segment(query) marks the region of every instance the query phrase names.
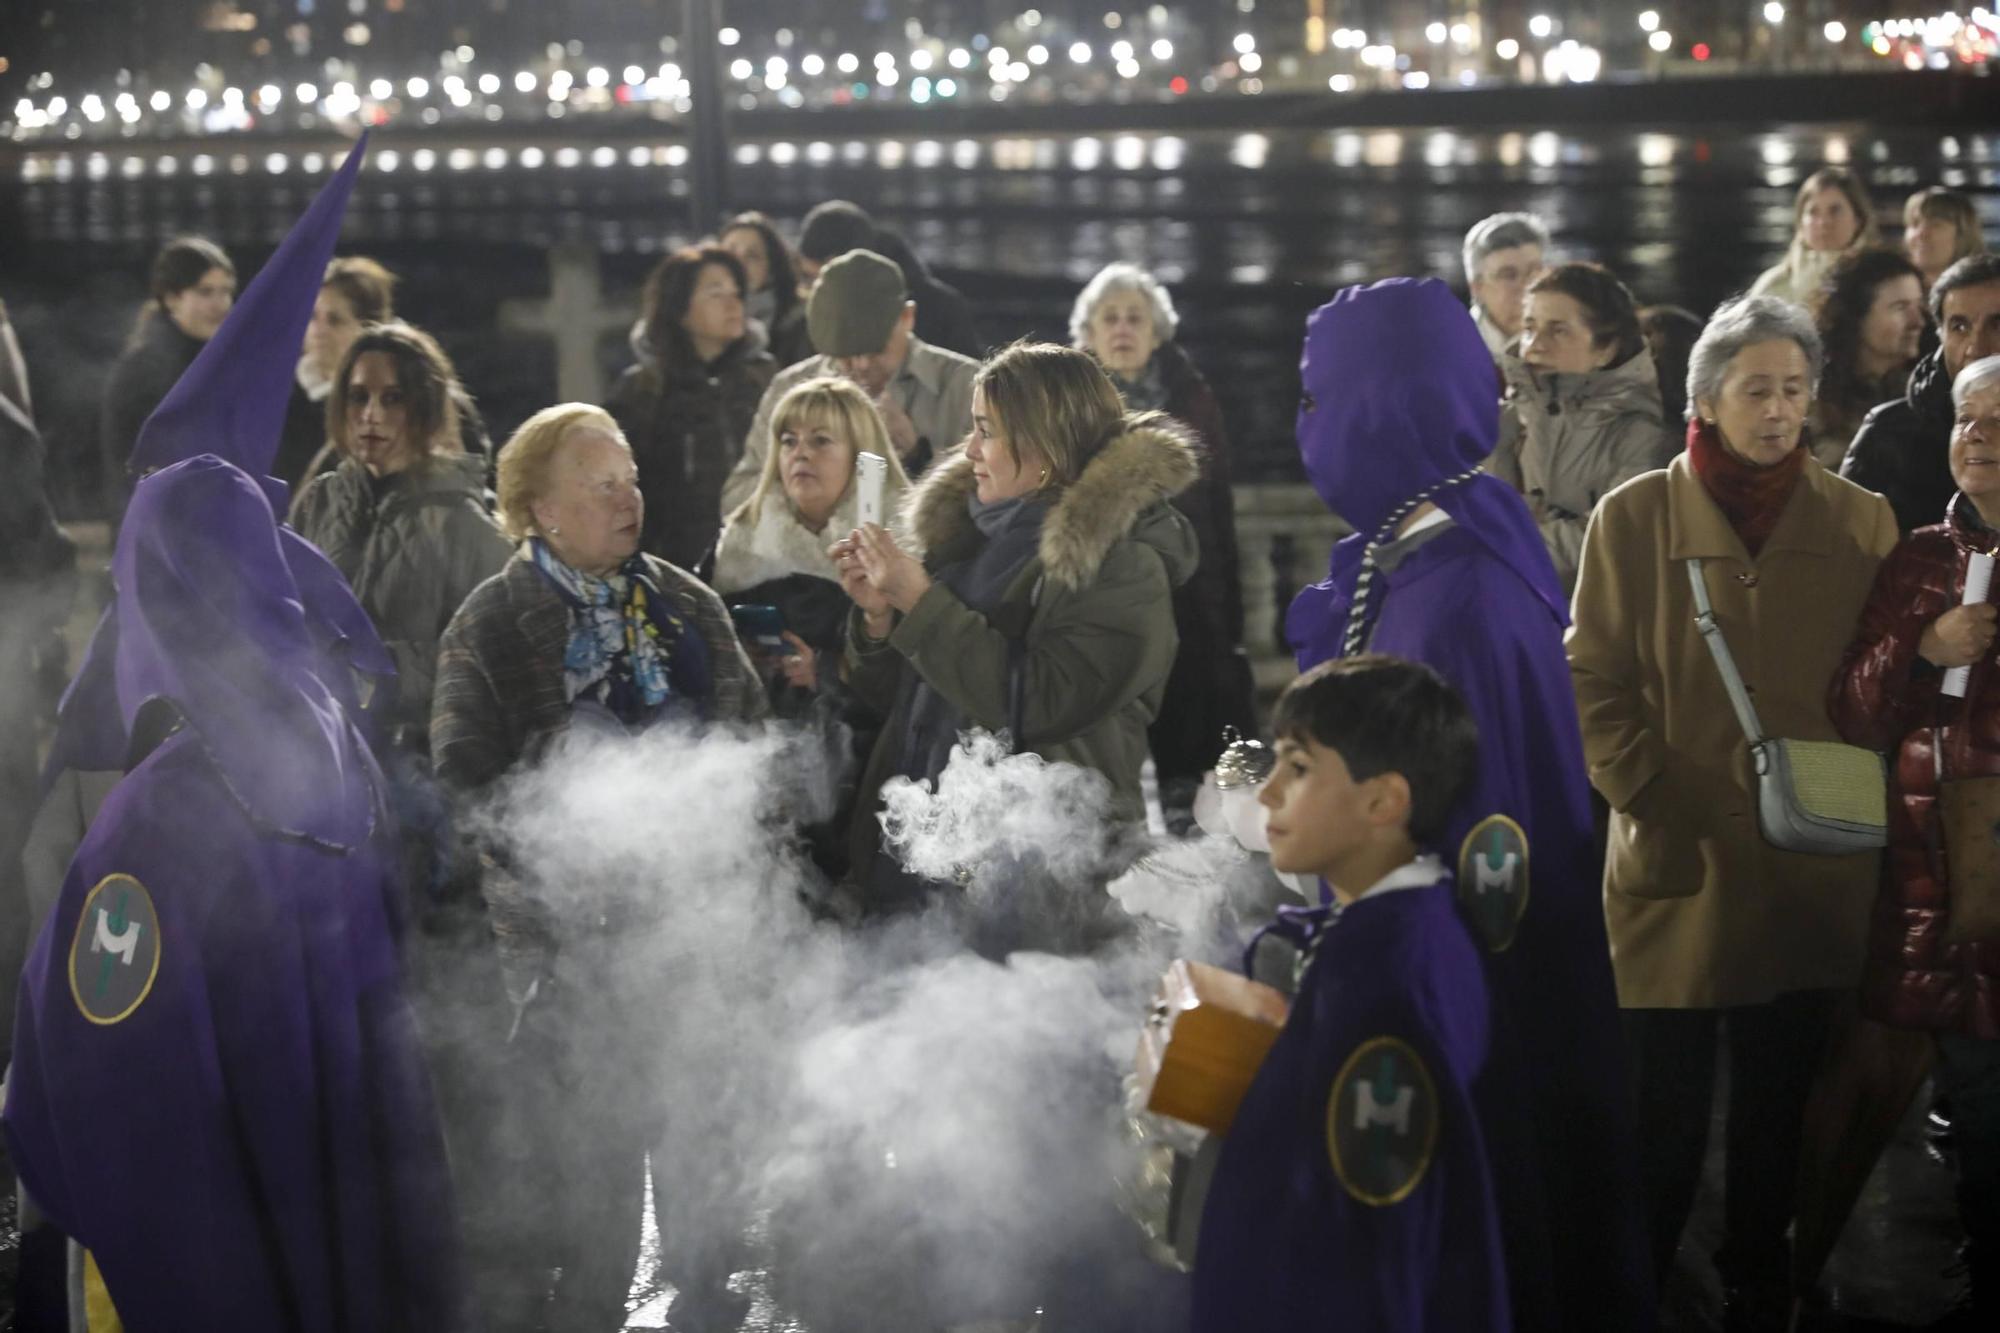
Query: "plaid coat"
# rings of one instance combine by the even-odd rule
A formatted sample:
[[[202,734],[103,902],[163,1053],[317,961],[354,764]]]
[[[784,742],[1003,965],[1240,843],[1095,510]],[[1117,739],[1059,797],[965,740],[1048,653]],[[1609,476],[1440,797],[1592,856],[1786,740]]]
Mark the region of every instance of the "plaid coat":
[[[563,661],[570,635],[569,613],[557,592],[529,561],[518,555],[497,574],[475,588],[452,619],[441,640],[431,722],[432,751],[438,777],[450,790],[476,792],[524,761],[532,762],[568,726],[570,711],[564,688]],[[769,711],[764,688],[736,636],[729,612],[716,594],[692,575],[655,557],[645,556],[651,576],[706,641],[714,675],[709,715],[718,720],[756,721]]]

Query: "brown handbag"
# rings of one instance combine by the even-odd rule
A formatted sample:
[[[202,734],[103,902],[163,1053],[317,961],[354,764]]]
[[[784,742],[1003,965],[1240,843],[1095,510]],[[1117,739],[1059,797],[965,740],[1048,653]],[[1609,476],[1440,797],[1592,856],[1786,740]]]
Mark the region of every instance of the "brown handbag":
[[[1943,780],[1939,787],[1939,810],[1944,842],[1949,904],[1945,935],[1947,944],[2000,940],[2000,776]]]

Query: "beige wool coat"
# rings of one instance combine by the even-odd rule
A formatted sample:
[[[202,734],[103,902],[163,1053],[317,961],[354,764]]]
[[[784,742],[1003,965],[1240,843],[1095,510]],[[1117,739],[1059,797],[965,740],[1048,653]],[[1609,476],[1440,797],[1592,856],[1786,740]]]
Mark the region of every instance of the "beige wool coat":
[[[1753,559],[1684,456],[1613,491],[1601,503],[1588,529],[1567,643],[1591,780],[1613,808],[1605,887],[1607,922],[1621,1006],[1632,1008],[1716,1008],[1761,1003],[1791,991],[1857,985],[1880,854],[1818,856],[1780,851],[1763,840],[1757,824],[1754,770],[1747,743],[1696,620],[1685,560],[1703,557],[1709,598],[1768,735],[1790,739],[1839,741],[1825,708],[1828,686],[1855,629],[1877,567],[1898,539],[1888,503],[1809,460],[1772,536]]]

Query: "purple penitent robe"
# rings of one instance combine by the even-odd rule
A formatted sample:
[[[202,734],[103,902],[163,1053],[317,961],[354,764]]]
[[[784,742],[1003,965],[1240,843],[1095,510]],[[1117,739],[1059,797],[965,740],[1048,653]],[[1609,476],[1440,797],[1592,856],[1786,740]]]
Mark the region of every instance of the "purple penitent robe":
[[[1491,1059],[1491,1031],[1479,951],[1457,913],[1448,877],[1424,886],[1378,890],[1355,901],[1319,933],[1285,1026],[1263,1063],[1230,1129],[1203,1211],[1193,1294],[1195,1333],[1504,1333],[1513,1328],[1489,1145],[1472,1089]]]
[[[1469,316],[1440,282],[1397,280],[1346,290],[1310,318],[1301,368],[1306,397],[1297,424],[1305,469],[1324,499],[1358,530],[1335,549],[1328,578],[1297,595],[1286,628],[1302,669],[1359,647],[1424,663],[1439,671],[1464,695],[1481,733],[1478,775],[1455,807],[1439,850],[1457,873],[1460,908],[1483,952],[1496,994],[1496,1043],[1520,1048],[1516,1086],[1488,1079],[1478,1091],[1494,1137],[1520,1141],[1498,1165],[1518,1326],[1584,1333],[1651,1333],[1654,1294],[1637,1177],[1629,1091],[1610,964],[1579,724],[1562,638],[1568,617],[1559,582],[1525,502],[1503,482],[1476,470],[1493,448],[1499,423],[1490,359]],[[1425,497],[1450,521],[1397,539],[1396,526]]]
[[[325,1331],[461,1329],[466,1323],[449,1170],[393,939],[395,851],[373,759],[337,697],[318,677],[323,667],[265,496],[247,474],[213,457],[195,457],[140,482],[113,558],[117,594],[116,695],[125,730],[140,742],[165,734],[114,789],[85,839],[23,975],[4,1122],[11,1154],[32,1196],[64,1232],[91,1251],[125,1326],[137,1333],[194,1328]]]

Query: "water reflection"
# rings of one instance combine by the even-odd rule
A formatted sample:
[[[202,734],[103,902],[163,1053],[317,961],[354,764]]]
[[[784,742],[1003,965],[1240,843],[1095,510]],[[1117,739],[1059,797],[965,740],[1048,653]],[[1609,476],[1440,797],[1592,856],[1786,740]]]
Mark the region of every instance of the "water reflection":
[[[731,203],[762,207],[788,227],[824,198],[853,197],[910,232],[919,251],[991,314],[993,328],[1059,335],[1077,286],[1112,258],[1135,259],[1162,275],[1190,316],[1184,334],[1216,379],[1232,424],[1255,449],[1285,438],[1289,420],[1267,406],[1291,397],[1299,320],[1338,286],[1400,272],[1434,272],[1459,282],[1457,249],[1467,227],[1490,212],[1528,208],[1551,219],[1562,254],[1601,260],[1627,280],[1640,300],[1706,308],[1774,260],[1792,235],[1792,188],[1822,162],[1845,162],[1865,177],[1884,209],[1934,181],[1973,191],[1990,222],[2000,226],[2000,135],[1979,126],[1945,132],[1826,126],[1795,130],[1728,130],[1711,138],[1650,128],[1567,131],[1454,127],[1101,134],[916,135],[883,139],[749,139],[731,146]],[[617,265],[694,239],[686,212],[688,147],[663,134],[615,142],[531,143],[500,138],[376,147],[351,207],[343,244],[378,249],[390,260],[450,273],[484,301],[540,279],[539,253],[555,243],[583,243],[605,254],[607,292],[638,281]],[[137,248],[183,230],[254,249],[279,232],[309,187],[343,155],[329,142],[297,141],[241,152],[154,148],[138,141],[103,154],[56,144],[23,154],[0,194],[17,196],[26,242],[59,255]],[[490,337],[491,311],[482,308],[458,332]]]
[[[1263,168],[1268,160],[1272,141],[1262,133],[1245,133],[1237,136],[1231,145],[1229,159],[1232,164],[1248,169],[1255,170]]]

